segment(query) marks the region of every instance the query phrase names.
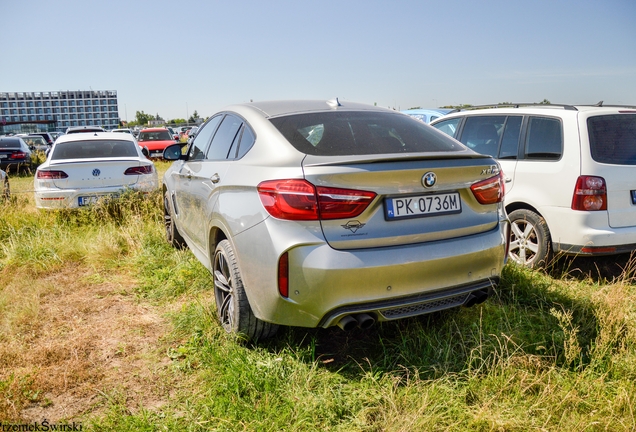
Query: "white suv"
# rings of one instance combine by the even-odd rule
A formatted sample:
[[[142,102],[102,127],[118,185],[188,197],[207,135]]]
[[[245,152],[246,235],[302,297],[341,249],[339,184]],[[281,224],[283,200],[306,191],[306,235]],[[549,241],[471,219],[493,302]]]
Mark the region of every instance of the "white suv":
[[[636,107],[622,106],[604,106],[600,103],[594,106],[522,104],[455,112],[434,121],[431,125],[457,139],[475,151],[495,157],[501,165],[506,183],[505,206],[512,224],[510,259],[529,267],[544,264],[553,250],[570,254],[593,255],[616,254],[636,250]]]

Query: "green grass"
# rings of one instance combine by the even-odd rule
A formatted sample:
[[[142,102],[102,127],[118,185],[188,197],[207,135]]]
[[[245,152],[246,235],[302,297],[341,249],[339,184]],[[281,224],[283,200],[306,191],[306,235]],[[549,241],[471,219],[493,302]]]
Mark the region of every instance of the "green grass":
[[[170,328],[158,341],[163,358],[169,363],[164,372],[170,398],[159,409],[132,405],[127,388],[95,390],[101,396],[95,406],[66,421],[78,421],[95,430],[285,430],[402,431],[425,430],[505,431],[548,430],[636,430],[636,290],[633,283],[633,261],[622,256],[623,271],[608,275],[587,260],[561,260],[546,272],[507,266],[494,296],[482,305],[377,325],[369,331],[342,332],[339,328],[323,329],[282,328],[276,338],[259,344],[243,344],[226,334],[217,323],[209,273],[188,252],[171,249],[163,239],[160,193],[144,198],[131,193],[122,200],[79,212],[37,212],[32,207],[28,177],[12,178],[13,201],[0,207],[0,283],[8,287],[26,275],[37,281],[72,265],[93,269],[87,280],[97,283],[122,277],[132,281],[129,293],[139,305],[156,308],[169,320]],[[40,300],[20,300],[6,289],[0,292],[1,342],[17,343],[37,312],[33,302],[45,301],[46,291],[33,295]],[[0,407],[38,405],[46,405],[45,391],[34,377],[21,369],[0,370]],[[7,420],[37,420],[20,415]]]

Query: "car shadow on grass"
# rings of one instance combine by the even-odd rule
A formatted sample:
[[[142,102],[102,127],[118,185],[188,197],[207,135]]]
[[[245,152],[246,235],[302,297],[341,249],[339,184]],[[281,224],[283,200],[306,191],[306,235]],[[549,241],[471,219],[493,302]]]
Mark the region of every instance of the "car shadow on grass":
[[[576,370],[585,367],[589,362],[589,353],[597,333],[597,320],[589,300],[555,286],[554,280],[542,273],[508,265],[504,270],[501,282],[490,299],[484,303],[470,308],[458,308],[390,322],[377,323],[369,330],[356,329],[346,332],[337,327],[323,329],[281,328],[277,337],[260,345],[272,351],[278,351],[291,346],[297,353],[304,353],[301,360],[319,365],[350,379],[358,380],[369,373],[387,373],[427,379],[435,379],[448,374],[460,374],[476,371],[483,373],[509,363],[512,359],[545,367],[561,367]]]

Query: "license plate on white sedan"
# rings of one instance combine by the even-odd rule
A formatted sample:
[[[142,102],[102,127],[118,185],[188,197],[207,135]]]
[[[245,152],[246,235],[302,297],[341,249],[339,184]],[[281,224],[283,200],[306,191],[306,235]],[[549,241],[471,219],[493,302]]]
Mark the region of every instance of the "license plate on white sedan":
[[[415,196],[390,198],[386,198],[384,202],[386,220],[391,220],[439,215],[446,214],[461,213],[461,200],[458,192],[438,194],[431,194]]]
[[[78,198],[78,205],[80,206],[84,206],[94,204],[97,202],[100,197],[98,196],[81,196],[79,197]]]

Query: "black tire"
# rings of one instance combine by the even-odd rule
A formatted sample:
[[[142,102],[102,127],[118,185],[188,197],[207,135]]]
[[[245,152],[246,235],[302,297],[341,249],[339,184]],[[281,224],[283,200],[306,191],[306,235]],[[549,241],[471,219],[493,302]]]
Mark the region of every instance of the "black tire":
[[[278,325],[265,322],[259,319],[254,315],[247,298],[233,248],[228,240],[222,240],[218,245],[214,253],[213,264],[214,291],[218,317],[221,324],[227,332],[239,335],[247,340],[256,342],[273,336],[278,331]]]
[[[174,213],[172,205],[172,201],[169,192],[165,190],[164,195],[164,223],[166,236],[166,240],[174,247],[179,249],[183,249],[186,247],[186,243],[176,227],[174,221]]]
[[[545,266],[548,261],[551,249],[551,239],[549,230],[544,218],[532,211],[524,209],[514,210],[508,215],[511,222],[511,240],[509,252],[509,258],[519,264],[531,268],[535,268]]]
[[[2,198],[7,201],[11,200],[10,199],[10,187],[8,178],[5,177],[3,184],[2,191]]]

